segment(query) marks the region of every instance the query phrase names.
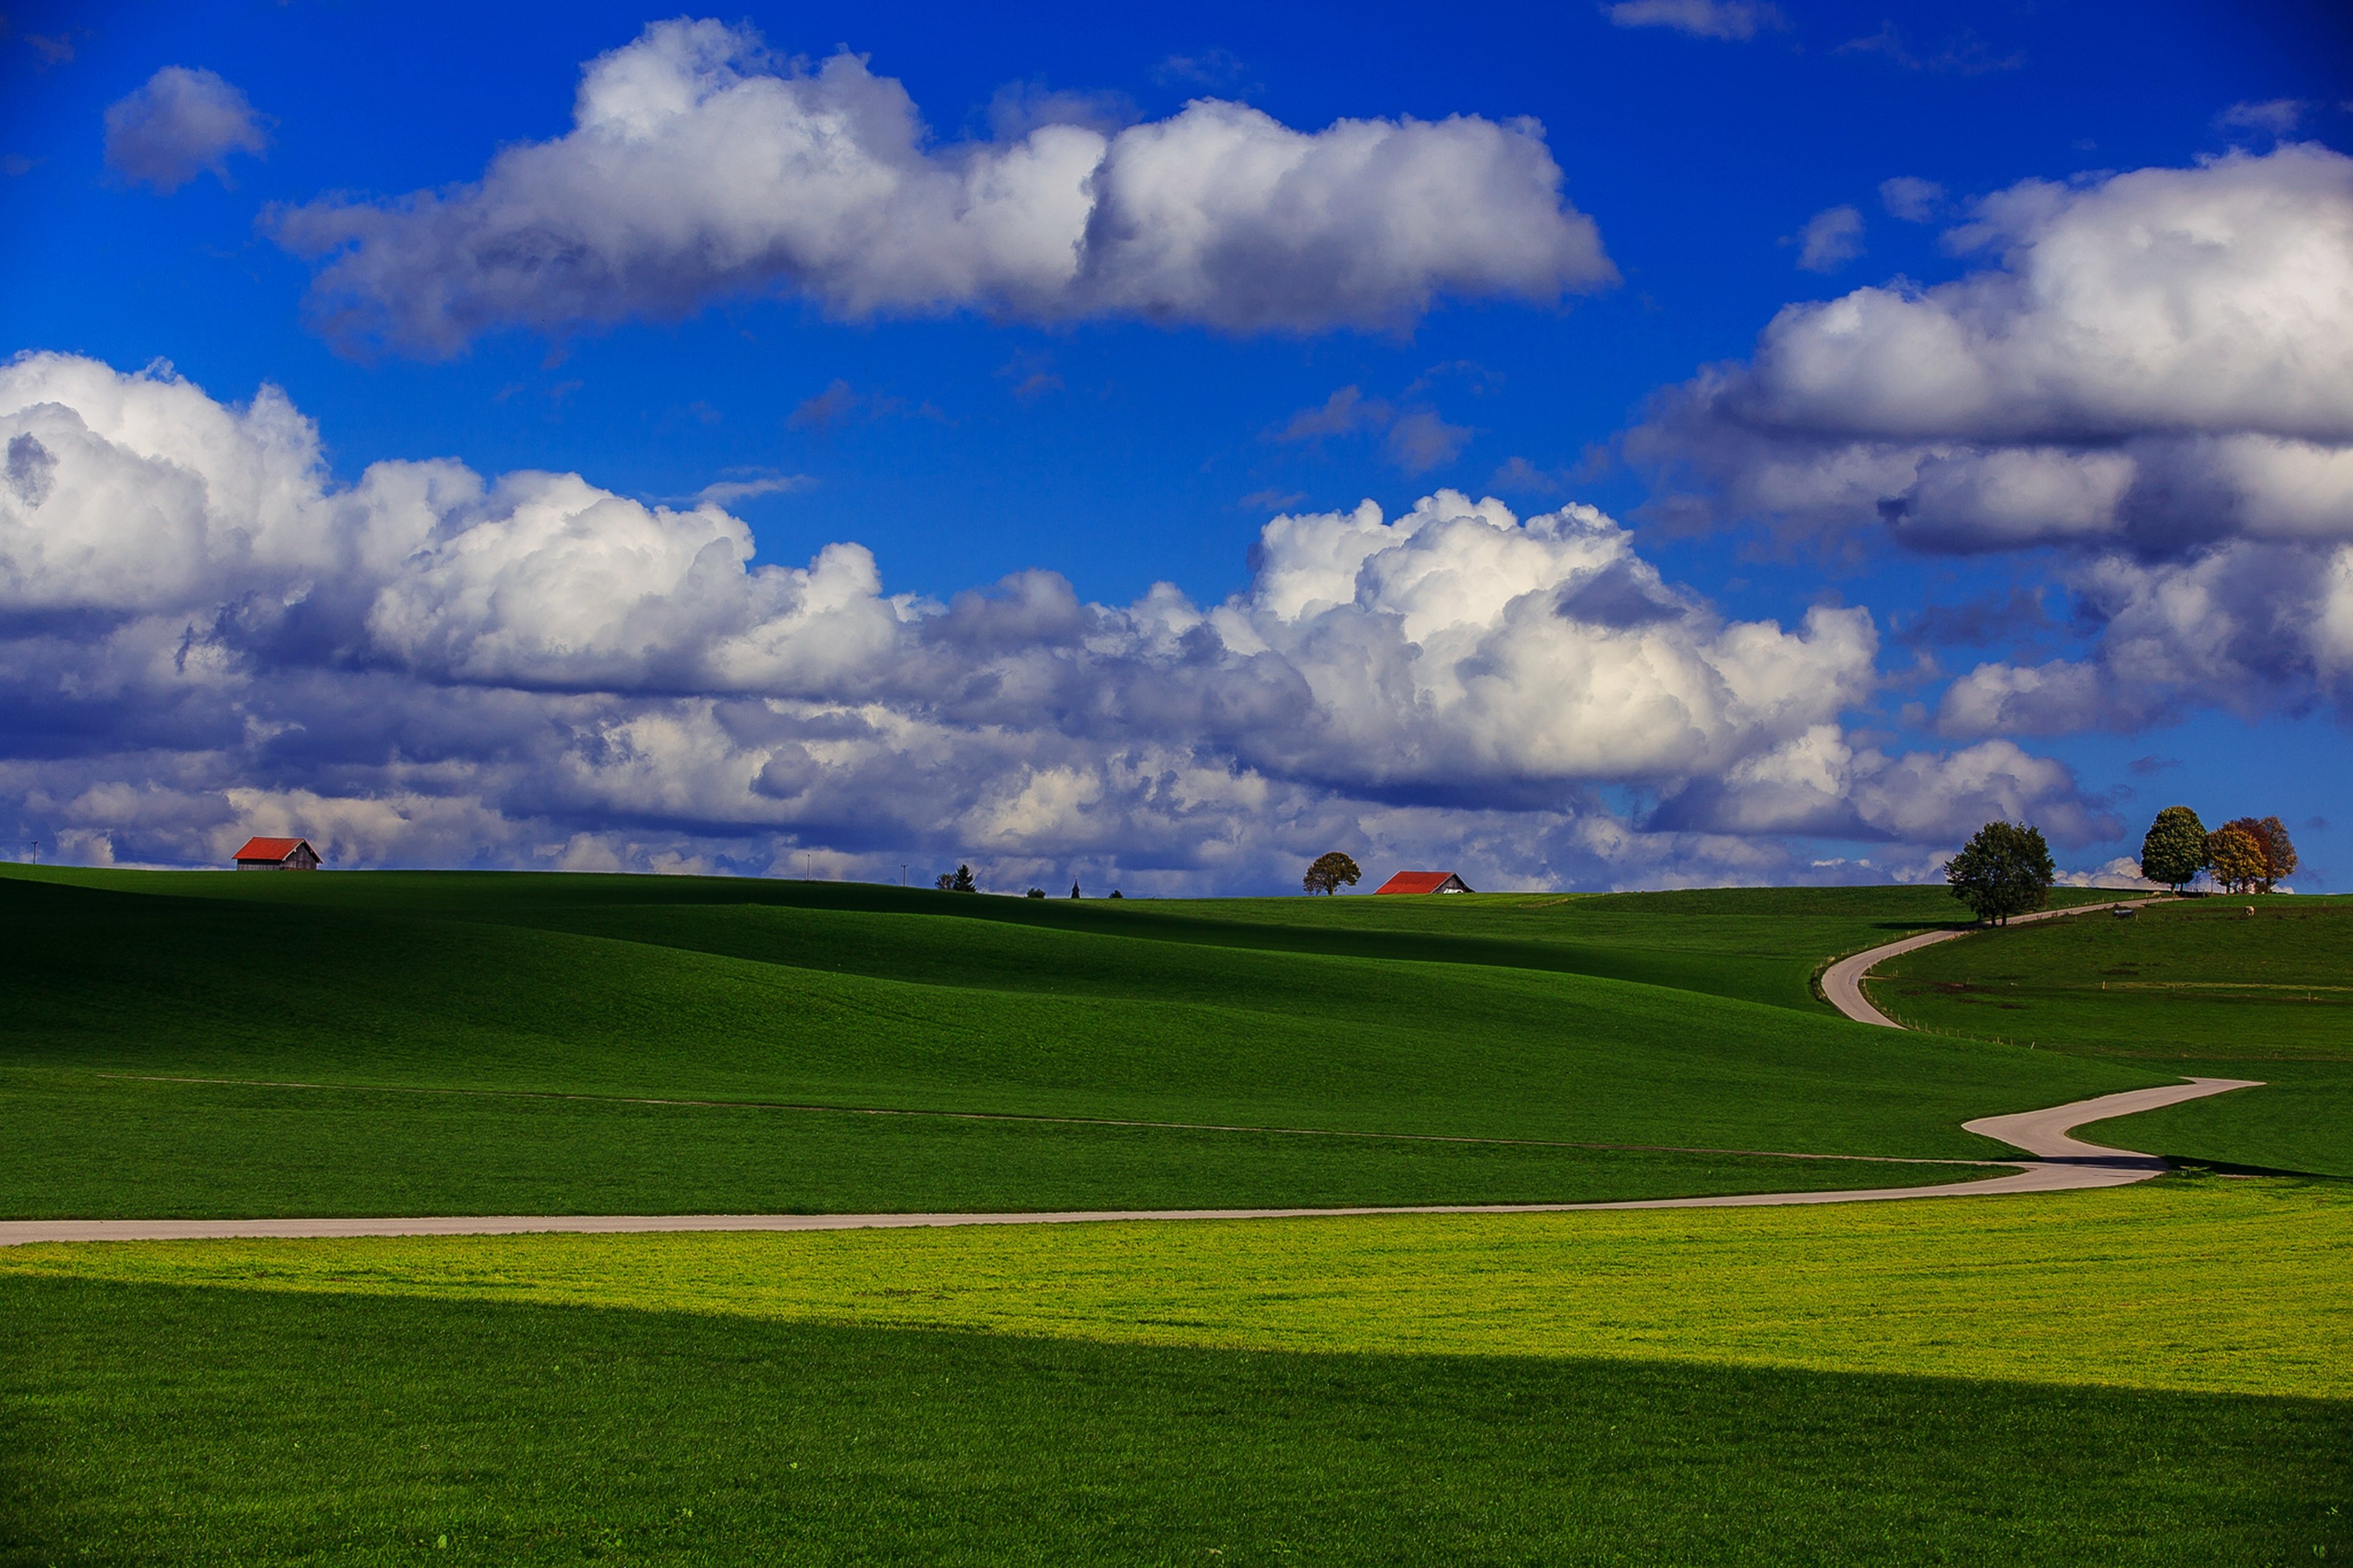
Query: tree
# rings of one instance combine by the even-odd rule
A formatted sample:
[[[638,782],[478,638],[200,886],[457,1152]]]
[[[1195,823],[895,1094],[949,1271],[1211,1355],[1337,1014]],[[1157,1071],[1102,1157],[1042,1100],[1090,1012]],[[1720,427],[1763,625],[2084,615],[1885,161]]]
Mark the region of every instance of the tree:
[[[953,873],[943,872],[937,875],[934,885],[937,890],[947,891],[954,889],[955,878]]]
[[[2251,816],[2235,819],[2224,826],[2243,831],[2256,845],[2264,861],[2264,871],[2256,880],[2255,890],[2265,893],[2273,891],[2276,883],[2293,874],[2297,862],[2296,854],[2284,825],[2274,816],[2258,820]]]
[[[2042,908],[2056,870],[2043,837],[2036,827],[1997,821],[1986,824],[1943,868],[1954,896],[1972,910],[1978,920],[2004,924],[2010,916]]]
[[[1308,893],[1335,894],[1340,885],[1354,886],[1361,880],[1362,873],[1356,862],[1345,853],[1335,850],[1321,855],[1309,868],[1303,879],[1303,889]]]
[[[1042,889],[1032,887],[1027,890],[1027,898],[1036,900],[1042,900],[1047,896]]]
[[[2213,878],[2228,893],[2242,893],[2262,884],[2270,867],[2262,840],[2236,821],[2226,825],[2210,836],[2207,842],[2208,860]]]
[[[976,892],[976,886],[973,872],[968,865],[960,863],[951,880],[951,890],[960,892]]]
[[[2160,811],[2144,838],[2140,855],[2141,874],[2147,879],[2168,884],[2176,891],[2196,877],[2206,862],[2207,831],[2193,809],[2175,805]]]
[[[1079,883],[1074,880],[1069,897],[1074,900],[1082,898],[1082,890]]]
[[[1124,896],[1119,889],[1114,888],[1107,897],[1112,900],[1122,900]]]

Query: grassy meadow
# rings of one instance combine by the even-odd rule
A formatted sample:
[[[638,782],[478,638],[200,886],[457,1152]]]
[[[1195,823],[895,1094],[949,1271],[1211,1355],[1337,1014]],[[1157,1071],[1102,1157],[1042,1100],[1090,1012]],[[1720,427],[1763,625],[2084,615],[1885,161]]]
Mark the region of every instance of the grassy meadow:
[[[2016,1556],[2040,1563],[2281,1563],[2353,1551],[2344,1507],[2353,1475],[2353,1323],[2339,1277],[2353,1207],[2337,1188],[2208,1180],[2045,1198],[1866,1207],[836,1233],[35,1247],[0,1254],[0,1300],[38,1351],[0,1359],[13,1442],[0,1480],[20,1562],[738,1562],[1930,1563]]]
[[[2353,1553],[2352,1186],[2194,1173],[2109,1192],[1826,1207],[874,1231],[42,1245],[0,1253],[0,1564],[425,1563],[2287,1563]],[[806,882],[425,873],[243,876],[16,869],[0,872],[0,1215],[20,1216],[944,1210],[1569,1201],[1965,1179],[2001,1150],[1958,1122],[2211,1070],[2274,1084],[2102,1129],[2131,1146],[2329,1174],[2346,1061],[2317,1001],[2344,906],[2306,900],[2269,940],[2191,908],[1983,932],[1918,953],[1875,993],[1919,1032],[1847,1024],[1810,989],[1828,958],[1960,919],[1941,889],[1753,889],[1598,897],[1043,902]]]
[[[1071,904],[821,884],[604,877],[389,874],[17,873],[0,878],[0,948],[13,956],[0,1006],[0,1075],[43,1131],[0,1147],[0,1201],[16,1215],[639,1212],[705,1208],[806,1211],[1588,1200],[1902,1182],[1907,1168],[1739,1158],[1752,1151],[1937,1160],[1996,1158],[2006,1150],[1958,1130],[1966,1119],[2164,1080],[2136,1066],[1862,1028],[1802,998],[1825,946],[1862,945],[1938,911],[1908,889],[1839,901],[1809,923],[1766,901],[1702,894],[1683,940],[1649,900],[1452,900],[1472,934],[1403,930],[1432,913],[1383,915],[1394,931],[1332,912],[1411,900],[1261,900],[1297,925],[1127,901]],[[1778,974],[1788,1004],[1651,984],[1600,971],[1704,963],[1739,946],[1757,974]],[[925,1114],[850,1121],[843,1110]],[[984,1127],[973,1116],[1041,1119]]]
[[[2152,906],[2130,921],[2097,915],[1992,930],[1906,954],[1882,968],[1871,994],[1890,1015],[1924,1030],[2033,1043],[2040,1048],[2189,1075],[2263,1079],[2264,1086],[2107,1124],[2099,1137],[2184,1160],[2353,1178],[2353,899],[2274,895],[2191,900]]]

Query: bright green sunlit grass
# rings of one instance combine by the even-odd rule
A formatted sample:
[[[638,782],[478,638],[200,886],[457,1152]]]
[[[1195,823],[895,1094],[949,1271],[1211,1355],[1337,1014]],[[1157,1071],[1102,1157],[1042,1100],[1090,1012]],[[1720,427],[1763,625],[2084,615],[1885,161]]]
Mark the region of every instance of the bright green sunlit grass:
[[[2353,1241],[2353,1198],[2338,1186],[2210,1179],[2058,1195],[1792,1208],[978,1227],[916,1231],[150,1243],[35,1247],[0,1252],[0,1276],[58,1275],[125,1282],[563,1303],[1267,1350],[1658,1358],[1729,1364],[2353,1399],[2353,1299],[2343,1272]]]

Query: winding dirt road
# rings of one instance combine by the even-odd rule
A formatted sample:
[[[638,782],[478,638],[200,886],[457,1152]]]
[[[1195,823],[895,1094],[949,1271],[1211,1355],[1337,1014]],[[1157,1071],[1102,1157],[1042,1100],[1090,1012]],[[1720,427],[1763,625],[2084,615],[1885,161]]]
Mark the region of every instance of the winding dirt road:
[[[1903,1026],[1879,1011],[1865,995],[1861,983],[1878,964],[1901,954],[1970,934],[1978,927],[1926,932],[1860,952],[1835,963],[1821,974],[1821,984],[1827,1001],[1846,1017],[1861,1023],[1894,1028]],[[2039,911],[2013,917],[2014,924],[2137,907],[2156,901],[2151,897]]]

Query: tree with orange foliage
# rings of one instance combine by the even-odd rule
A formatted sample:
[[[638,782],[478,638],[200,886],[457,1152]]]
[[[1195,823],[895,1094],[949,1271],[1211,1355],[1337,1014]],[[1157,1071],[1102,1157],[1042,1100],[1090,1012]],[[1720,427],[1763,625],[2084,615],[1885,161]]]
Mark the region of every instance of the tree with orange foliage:
[[[2277,883],[2293,874],[2298,860],[2285,826],[2275,815],[2259,820],[2251,816],[2235,819],[2224,826],[2243,832],[2254,842],[2263,860],[2263,871],[2253,882],[2253,890],[2264,893],[2272,892]]]
[[[2269,866],[2262,841],[2243,825],[2232,821],[2210,835],[2207,843],[2207,859],[2211,877],[2227,892],[2238,895],[2262,885]]]

